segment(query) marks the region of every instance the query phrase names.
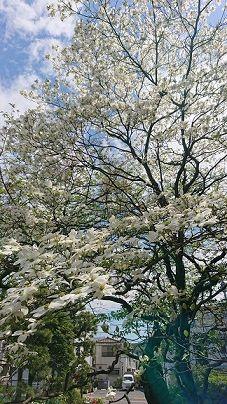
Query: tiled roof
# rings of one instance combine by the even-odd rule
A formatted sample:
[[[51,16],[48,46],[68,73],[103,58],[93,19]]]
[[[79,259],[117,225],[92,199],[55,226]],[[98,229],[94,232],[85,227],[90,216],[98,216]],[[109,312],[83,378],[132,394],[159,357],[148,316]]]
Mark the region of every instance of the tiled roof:
[[[120,344],[120,341],[116,340],[112,338],[107,337],[105,338],[97,339],[96,342],[99,343],[109,343]]]

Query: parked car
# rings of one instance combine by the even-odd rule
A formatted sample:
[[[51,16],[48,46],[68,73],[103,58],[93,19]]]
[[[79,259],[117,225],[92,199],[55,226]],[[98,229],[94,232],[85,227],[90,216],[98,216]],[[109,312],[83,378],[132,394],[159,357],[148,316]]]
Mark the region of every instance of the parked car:
[[[131,374],[125,374],[123,375],[122,384],[122,389],[124,390],[128,390],[133,384],[133,387],[135,383],[134,376]]]

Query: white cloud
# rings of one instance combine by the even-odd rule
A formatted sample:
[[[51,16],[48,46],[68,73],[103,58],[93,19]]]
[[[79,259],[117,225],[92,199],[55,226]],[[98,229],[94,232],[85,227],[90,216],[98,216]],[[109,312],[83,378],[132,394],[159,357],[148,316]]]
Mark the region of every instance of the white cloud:
[[[94,300],[89,306],[92,311],[93,312],[97,314],[106,313],[112,311],[116,311],[120,309],[121,309],[121,305],[117,303],[110,301]]]
[[[4,22],[1,26],[1,31],[4,30],[1,34],[4,38],[3,42],[5,42],[4,48],[9,50],[11,67],[21,62],[17,58],[17,54],[13,55],[12,50],[15,38],[19,38],[19,47],[25,46],[24,51],[24,58],[21,65],[20,73],[12,82],[8,88],[4,83],[4,71],[0,81],[0,111],[8,112],[11,108],[9,104],[13,102],[22,114],[29,108],[35,107],[34,103],[26,99],[20,94],[20,90],[29,89],[34,80],[40,75],[53,76],[54,74],[52,66],[50,62],[46,60],[45,55],[55,53],[52,49],[52,45],[57,45],[62,46],[69,41],[73,34],[75,17],[70,17],[63,21],[58,17],[49,17],[47,7],[48,3],[57,3],[59,0],[0,0],[0,14],[1,18]],[[0,117],[0,125],[3,123],[2,114]]]
[[[38,63],[38,66],[39,72],[49,76],[54,74],[52,63],[44,57],[48,54],[52,56],[56,56],[56,50],[53,49],[53,47],[58,46],[58,49],[62,49],[60,48],[64,46],[64,44],[61,40],[54,38],[43,38],[41,39],[36,39],[30,43],[29,47],[28,48],[28,56],[29,54],[28,62],[28,66],[30,70],[34,70],[34,69]]]
[[[48,1],[44,0],[34,0],[30,5],[24,0],[0,0],[0,10],[6,21],[6,30],[5,34],[7,38],[15,34],[24,35],[28,36],[29,35],[35,36],[39,34],[46,34],[55,37],[63,36],[68,38],[72,37],[74,25],[74,17],[71,17],[64,21],[62,21],[57,17],[49,17],[47,10]]]
[[[61,45],[61,41],[55,39],[49,38],[44,38],[40,39],[35,39],[30,45],[28,50],[30,63],[40,61],[40,57],[41,55],[44,56],[52,51],[52,46],[59,45]]]
[[[11,86],[6,88],[0,83],[0,111],[8,112],[12,109],[9,103],[15,104],[20,114],[24,112],[28,109],[36,108],[36,103],[32,101],[27,99],[19,93],[22,90],[29,89],[31,85],[37,77],[34,75],[20,75],[12,82]],[[0,127],[4,123],[4,119],[1,113],[0,116]]]

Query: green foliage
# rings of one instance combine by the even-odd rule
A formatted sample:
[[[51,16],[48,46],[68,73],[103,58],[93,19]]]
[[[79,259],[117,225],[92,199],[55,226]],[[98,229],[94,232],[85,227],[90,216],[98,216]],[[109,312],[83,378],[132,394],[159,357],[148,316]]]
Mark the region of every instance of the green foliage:
[[[209,377],[209,381],[211,384],[218,385],[225,385],[227,388],[227,372],[214,370],[210,375]]]
[[[197,363],[196,365],[192,366],[193,373],[196,384],[198,388],[202,391],[205,377],[206,377],[207,368],[208,367],[201,363]]]
[[[209,367],[204,365],[204,363],[200,363],[193,366],[193,373],[196,384],[198,389],[199,395],[206,399],[205,403],[208,404],[213,403],[222,403],[224,398],[227,397],[227,372],[222,370],[213,369],[209,375],[208,380],[208,390],[204,393],[204,383],[206,380],[207,375],[207,371],[209,371]]]
[[[18,362],[17,366],[22,369],[26,367],[29,371],[28,384],[23,381],[19,383],[16,390],[18,395],[35,396],[37,392],[33,384],[38,382],[42,388],[50,394],[54,393],[61,395],[64,389],[69,389],[68,398],[65,395],[60,398],[55,398],[54,404],[58,404],[58,400],[69,400],[67,401],[59,401],[59,403],[77,403],[77,397],[74,401],[73,395],[77,395],[74,390],[69,390],[73,384],[85,393],[92,386],[88,376],[90,368],[86,360],[87,356],[91,355],[94,343],[91,337],[96,331],[97,321],[91,313],[83,312],[78,312],[72,308],[66,311],[61,311],[47,315],[41,327],[31,336],[27,338],[26,344],[28,349],[28,353],[26,359],[26,365]],[[12,356],[8,358],[15,365],[15,358]],[[20,327],[23,329],[23,322]]]
[[[52,338],[48,345],[50,356],[52,373],[55,374],[64,376],[69,369],[69,364],[73,361],[75,357],[74,352],[74,344],[73,340],[75,337],[75,326],[72,319],[68,313],[61,312],[52,318],[48,318],[45,325],[52,334]]]
[[[220,400],[222,400],[226,399],[227,395],[227,372],[225,371],[226,372],[219,370],[213,370],[210,375],[209,378],[209,385],[208,392],[211,398],[213,403],[215,403],[224,402]]]
[[[122,387],[122,377],[118,377],[113,383],[113,385],[112,383],[113,388],[117,389],[121,389]]]
[[[10,400],[12,400],[15,393],[15,387],[8,386],[2,385],[0,385],[0,404],[3,404],[5,401],[5,399]]]
[[[30,375],[32,379],[38,381],[42,380],[46,380],[50,377],[51,369],[50,362],[51,358],[49,350],[48,345],[46,346],[39,344],[38,345],[38,340],[36,344],[33,343],[29,346],[35,350],[36,354],[33,354],[29,355],[27,367],[29,370]]]
[[[12,386],[4,385],[0,385],[0,404],[3,404],[7,402],[14,402],[14,401],[17,394],[18,399],[22,399],[26,397],[26,396],[30,397],[34,397],[35,395],[34,389],[29,386],[28,386],[23,380],[18,383],[16,387]]]
[[[86,402],[84,398],[82,398],[80,393],[79,390],[75,389],[74,389],[58,397],[53,398],[45,401],[45,404],[85,404]]]
[[[182,395],[182,392],[179,386],[175,384],[170,384],[169,389],[169,393],[171,398],[171,402],[175,404],[186,404],[186,401]]]
[[[104,400],[102,398],[98,398],[94,397],[96,398],[89,398],[85,399],[85,403],[88,404],[104,404]]]

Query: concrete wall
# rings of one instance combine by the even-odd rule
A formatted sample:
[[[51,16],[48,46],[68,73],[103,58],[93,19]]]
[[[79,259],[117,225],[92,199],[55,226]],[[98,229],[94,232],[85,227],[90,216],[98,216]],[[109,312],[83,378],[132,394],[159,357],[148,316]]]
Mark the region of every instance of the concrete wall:
[[[120,343],[116,342],[111,342],[111,339],[109,342],[105,342],[99,341],[96,342],[95,350],[94,361],[95,370],[107,370],[112,364],[115,359],[115,355],[122,347]],[[117,363],[114,368],[113,372],[106,374],[101,374],[96,377],[100,380],[108,380],[112,384],[117,378],[121,377],[126,373],[134,373],[138,367],[138,361],[132,358],[130,358],[125,355],[121,355]],[[106,347],[111,347],[114,351],[113,356],[103,356],[103,351],[105,351],[109,348]]]

